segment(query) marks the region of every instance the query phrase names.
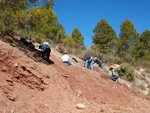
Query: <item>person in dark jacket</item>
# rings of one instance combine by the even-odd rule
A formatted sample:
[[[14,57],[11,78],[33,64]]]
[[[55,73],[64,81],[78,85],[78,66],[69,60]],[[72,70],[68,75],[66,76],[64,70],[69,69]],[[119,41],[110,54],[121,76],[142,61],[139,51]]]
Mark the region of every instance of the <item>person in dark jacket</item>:
[[[90,56],[86,56],[82,59],[85,61],[85,67],[87,68],[88,63],[90,63],[90,69],[93,70],[93,57]]]
[[[102,70],[103,68],[103,66],[101,61],[96,57],[94,59],[94,63],[93,64],[97,63]]]
[[[43,50],[42,54],[42,58],[44,58],[45,54],[47,55],[46,61],[49,62],[50,61],[49,58],[51,52],[50,45],[48,42],[44,42],[42,46],[41,47],[42,51]]]
[[[110,78],[114,81],[118,81],[119,75],[117,71],[115,70],[113,70],[115,69],[111,67],[109,70],[113,73],[110,75]]]

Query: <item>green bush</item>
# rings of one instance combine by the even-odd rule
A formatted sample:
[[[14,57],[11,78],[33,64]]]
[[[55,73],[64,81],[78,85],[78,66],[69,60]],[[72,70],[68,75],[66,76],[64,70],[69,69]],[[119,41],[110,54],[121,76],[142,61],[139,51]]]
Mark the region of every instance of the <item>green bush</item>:
[[[134,72],[133,68],[129,65],[128,64],[125,64],[121,65],[121,67],[116,69],[116,70],[121,78],[122,78],[128,81],[133,81],[135,78]]]

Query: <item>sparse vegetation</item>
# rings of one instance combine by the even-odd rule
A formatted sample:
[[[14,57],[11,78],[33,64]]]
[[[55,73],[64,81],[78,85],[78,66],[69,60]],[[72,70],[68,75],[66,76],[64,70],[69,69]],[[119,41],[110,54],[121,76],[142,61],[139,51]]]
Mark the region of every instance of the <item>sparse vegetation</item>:
[[[149,91],[147,95],[150,96],[150,88]]]
[[[146,87],[150,89],[150,84]]]
[[[137,87],[142,90],[146,90],[146,87],[142,84],[141,84]]]
[[[123,64],[122,66],[121,64],[121,67],[116,69],[120,77],[128,81],[133,81],[135,78],[134,72],[132,66],[131,66],[127,64]]]

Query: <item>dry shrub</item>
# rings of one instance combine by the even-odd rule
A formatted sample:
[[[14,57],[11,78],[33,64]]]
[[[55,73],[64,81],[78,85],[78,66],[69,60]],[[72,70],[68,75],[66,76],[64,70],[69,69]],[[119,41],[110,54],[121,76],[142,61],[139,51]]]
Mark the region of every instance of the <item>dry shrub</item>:
[[[150,88],[147,95],[150,96]]]
[[[142,84],[141,84],[137,87],[140,89],[145,91],[146,89],[146,87]]]

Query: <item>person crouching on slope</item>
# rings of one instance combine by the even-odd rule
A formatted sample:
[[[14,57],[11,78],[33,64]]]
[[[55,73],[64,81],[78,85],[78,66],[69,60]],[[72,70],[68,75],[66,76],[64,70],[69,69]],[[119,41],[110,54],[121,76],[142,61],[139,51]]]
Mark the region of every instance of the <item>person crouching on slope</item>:
[[[103,69],[103,66],[101,61],[96,57],[94,59],[94,63],[92,64],[97,63],[101,69]]]
[[[71,65],[72,65],[69,61],[69,57],[67,53],[69,52],[65,51],[64,52],[64,56],[63,54],[62,59],[63,63],[65,63],[70,66]]]
[[[43,60],[44,58],[45,53],[47,56],[46,61],[49,62],[50,61],[49,58],[51,52],[50,45],[48,42],[44,42],[41,48],[43,50],[42,55]]]
[[[118,72],[111,67],[109,70],[113,73],[110,75],[110,78],[114,81],[118,81],[119,76]]]

